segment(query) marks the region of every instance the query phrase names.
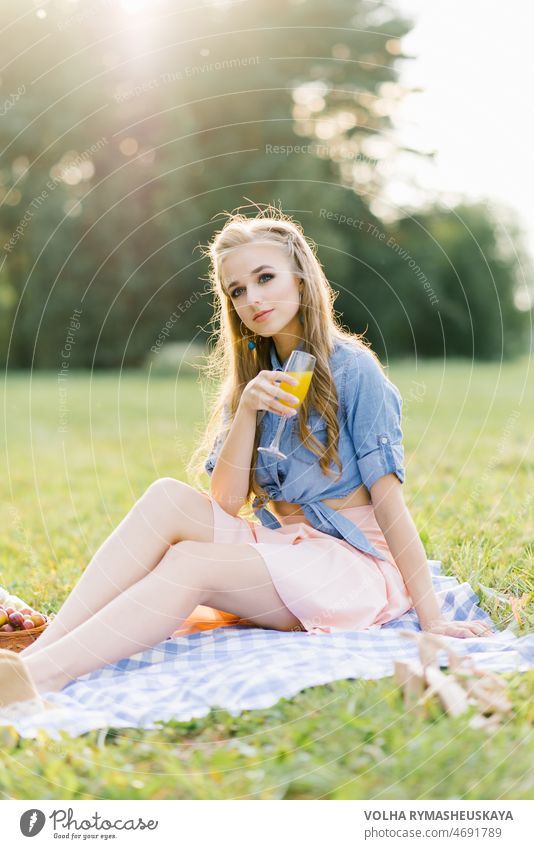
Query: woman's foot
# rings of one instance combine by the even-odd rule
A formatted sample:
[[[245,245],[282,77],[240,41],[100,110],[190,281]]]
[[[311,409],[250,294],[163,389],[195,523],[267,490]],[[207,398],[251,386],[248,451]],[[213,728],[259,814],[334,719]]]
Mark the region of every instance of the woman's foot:
[[[16,653],[10,650],[0,649],[0,719],[11,717],[15,718],[23,714],[32,713],[48,709],[51,705],[43,700],[36,687],[24,660]]]

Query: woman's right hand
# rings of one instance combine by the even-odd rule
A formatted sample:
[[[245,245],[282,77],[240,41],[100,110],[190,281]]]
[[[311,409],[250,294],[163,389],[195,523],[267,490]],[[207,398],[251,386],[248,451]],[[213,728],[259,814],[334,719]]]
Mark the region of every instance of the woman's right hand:
[[[299,404],[299,399],[295,396],[280,389],[281,380],[289,384],[298,385],[298,381],[286,372],[262,370],[244,387],[239,404],[252,411],[264,410],[288,417],[293,417],[298,411],[294,408],[289,407],[274,398],[282,399],[292,404]]]

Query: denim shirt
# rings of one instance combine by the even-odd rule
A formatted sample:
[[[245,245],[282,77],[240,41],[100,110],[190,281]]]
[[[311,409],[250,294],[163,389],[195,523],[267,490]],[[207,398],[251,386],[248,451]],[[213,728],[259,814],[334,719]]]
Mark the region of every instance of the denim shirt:
[[[338,395],[338,420],[340,429],[338,451],[343,467],[341,478],[329,478],[320,469],[318,456],[305,447],[300,439],[297,415],[287,420],[279,446],[288,459],[279,460],[259,451],[256,468],[256,481],[267,492],[270,500],[281,500],[301,505],[303,514],[315,528],[348,542],[357,549],[380,559],[387,560],[369,541],[360,528],[334,508],[323,503],[322,499],[344,498],[363,483],[369,491],[377,479],[393,472],[404,483],[404,453],[402,441],[401,418],[402,399],[398,389],[386,376],[372,354],[342,339],[335,339],[329,365]],[[259,411],[257,419],[261,432],[259,445],[268,446],[273,438],[281,416],[267,411]],[[252,508],[264,527],[281,528],[281,523],[256,495]],[[326,446],[327,432],[325,419],[313,408],[306,423],[316,438]],[[220,433],[205,464],[206,471],[211,475],[224,440]],[[272,370],[282,370],[272,339],[270,351]],[[338,475],[339,467],[332,461],[330,468]]]

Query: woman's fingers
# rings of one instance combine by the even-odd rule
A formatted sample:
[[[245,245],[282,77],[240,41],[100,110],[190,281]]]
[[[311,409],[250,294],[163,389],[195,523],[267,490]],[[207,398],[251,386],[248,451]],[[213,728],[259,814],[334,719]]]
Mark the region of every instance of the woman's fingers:
[[[476,622],[468,622],[462,623],[468,628],[477,634],[487,634],[491,633],[491,629],[484,623],[474,621]]]
[[[273,393],[273,398],[286,401],[292,405],[298,404],[300,399],[296,396],[289,392],[285,391],[280,388],[280,382],[275,381],[274,383],[269,384],[269,391]]]
[[[458,637],[461,638],[465,638],[470,636],[474,635],[466,629],[462,628],[463,627],[454,626],[454,633],[453,635]]]
[[[460,621],[452,621],[450,622],[442,622],[438,623],[430,630],[434,633],[444,636],[452,636],[462,638],[489,636],[493,633],[485,623],[473,621],[472,622]]]
[[[484,628],[482,628],[477,625],[472,625],[469,623],[462,623],[459,629],[460,635],[465,637],[476,636],[485,636],[489,632]]]
[[[273,412],[291,417],[293,415],[292,410],[296,412],[294,405],[299,403],[299,398],[291,393],[285,391],[280,388],[280,381],[274,380],[274,375],[280,377],[280,372],[273,372],[273,380],[267,380],[263,387],[268,396],[267,401],[269,405],[269,409]],[[287,404],[281,403],[282,400],[287,402]],[[288,406],[288,404],[293,406]]]
[[[483,636],[488,636],[491,632],[487,630],[476,626],[472,627],[467,623],[461,623],[465,626],[457,628],[458,636],[463,637],[469,637],[474,636],[478,637]]]
[[[281,403],[270,396],[267,396],[266,404],[266,408],[270,411],[278,415],[284,415],[290,418],[296,415],[296,410]]]
[[[284,382],[288,384],[297,386],[299,384],[299,380],[289,373],[279,370],[278,370],[265,373],[268,375],[270,380],[273,380],[277,382]]]
[[[296,396],[279,389],[275,391],[274,395],[278,400],[282,400],[288,403],[294,408],[299,402],[299,398]]]

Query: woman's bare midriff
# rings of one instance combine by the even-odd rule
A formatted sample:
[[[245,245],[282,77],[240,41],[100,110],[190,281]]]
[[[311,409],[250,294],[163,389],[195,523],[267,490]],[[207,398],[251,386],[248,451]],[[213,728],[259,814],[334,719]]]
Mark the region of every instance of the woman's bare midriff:
[[[363,484],[347,496],[343,498],[333,499],[322,499],[321,502],[335,509],[340,509],[346,507],[351,507],[367,505],[373,503],[366,487]],[[278,517],[296,516],[300,517],[309,524],[302,510],[300,505],[289,502],[276,500],[278,501],[269,501],[268,508]]]

